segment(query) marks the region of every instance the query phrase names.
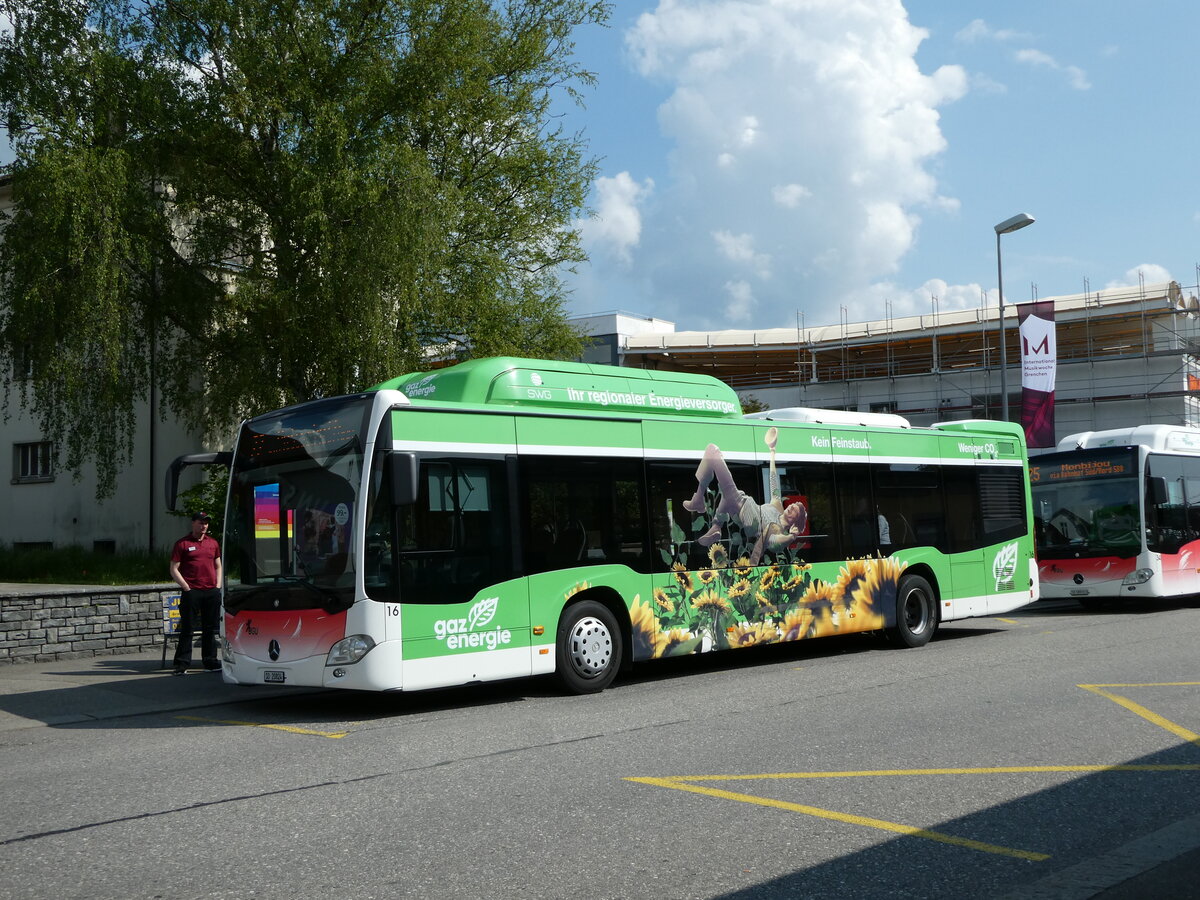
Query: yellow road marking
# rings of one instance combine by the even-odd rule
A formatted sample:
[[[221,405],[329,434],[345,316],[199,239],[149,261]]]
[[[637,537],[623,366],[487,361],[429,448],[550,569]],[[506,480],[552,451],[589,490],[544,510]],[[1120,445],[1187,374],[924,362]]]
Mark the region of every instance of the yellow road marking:
[[[1089,688],[1113,688],[1118,687],[1122,688],[1131,687],[1167,687],[1200,686],[1200,682],[1162,682],[1160,683],[1115,683],[1084,685],[1079,685],[1080,687]]]
[[[1078,687],[1110,700],[1127,709],[1155,725],[1189,742],[1200,745],[1200,735],[1172,722],[1143,706],[1123,696],[1102,689],[1107,688],[1164,687],[1198,686],[1200,682],[1174,682],[1172,683],[1135,683],[1113,684],[1079,684]]]
[[[989,853],[1040,862],[1050,857],[1046,854],[1004,847],[884,820],[843,813],[795,803],[690,784],[680,777],[653,778],[649,777],[631,777],[626,780],[784,810],[925,839]],[[717,776],[707,776],[711,780]]]
[[[838,812],[821,808],[748,794],[701,786],[698,782],[825,779],[891,776],[974,775],[1009,774],[1134,772],[1167,772],[1200,771],[1200,764],[1103,764],[1097,765],[1000,766],[967,768],[963,767],[843,771],[673,776],[655,777],[626,777],[628,781],[780,809],[935,841],[994,854],[1035,861],[1049,859],[1048,854],[1000,846],[879,819]]]
[[[661,780],[696,782],[705,781],[815,779],[887,776],[924,775],[1024,774],[1045,773],[1090,773],[1110,771],[1200,771],[1200,764],[1112,764],[1084,765],[1011,766],[997,767],[873,770],[729,775],[668,776]]]
[[[347,736],[350,732],[329,732],[306,729],[296,727],[235,720],[226,720],[214,719],[191,716],[179,716],[175,718],[191,721],[228,725],[263,728],[282,731],[295,734],[318,736],[333,739],[339,739]]]
[[[995,617],[999,621],[1009,624],[1016,625],[1021,624],[1019,621],[1014,619],[1001,617]]]

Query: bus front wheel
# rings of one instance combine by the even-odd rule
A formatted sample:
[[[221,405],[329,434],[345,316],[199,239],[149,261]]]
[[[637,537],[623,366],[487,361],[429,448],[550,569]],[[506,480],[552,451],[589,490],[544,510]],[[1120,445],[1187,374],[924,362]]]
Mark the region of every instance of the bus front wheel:
[[[901,578],[897,593],[895,625],[887,629],[886,633],[890,642],[900,647],[915,648],[923,646],[930,641],[937,627],[937,607],[934,593],[928,581],[919,575],[906,575]]]
[[[557,633],[556,675],[565,689],[576,694],[600,692],[611,684],[618,671],[622,655],[622,636],[617,622],[611,611],[601,604],[594,601],[584,600],[564,609]]]

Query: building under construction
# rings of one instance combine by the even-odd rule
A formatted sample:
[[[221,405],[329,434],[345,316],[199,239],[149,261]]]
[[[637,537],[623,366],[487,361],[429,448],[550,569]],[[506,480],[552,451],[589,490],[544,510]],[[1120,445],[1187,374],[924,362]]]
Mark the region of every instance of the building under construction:
[[[956,419],[1002,417],[1000,327],[996,307],[806,328],[781,328],[751,331],[675,332],[670,323],[615,312],[585,319],[594,336],[610,335],[597,343],[588,359],[636,367],[711,374],[733,386],[745,400],[751,397],[770,407],[795,406],[898,413],[917,425]],[[1056,439],[1075,432],[1149,423],[1200,425],[1200,312],[1195,289],[1168,282],[1040,299],[1054,306],[1057,348]],[[1021,352],[1016,309],[1008,305],[1004,332],[1010,419],[1019,419],[1021,404]]]

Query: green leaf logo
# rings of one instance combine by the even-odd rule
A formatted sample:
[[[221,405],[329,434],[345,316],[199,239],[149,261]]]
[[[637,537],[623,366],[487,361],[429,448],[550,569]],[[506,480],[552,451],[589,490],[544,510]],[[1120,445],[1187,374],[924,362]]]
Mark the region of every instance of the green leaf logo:
[[[487,625],[495,616],[498,606],[498,596],[481,600],[472,606],[468,615],[469,626],[471,630]]]
[[[995,578],[997,591],[1013,589],[1018,556],[1018,545],[1014,543],[1001,549],[994,560],[993,571]]]

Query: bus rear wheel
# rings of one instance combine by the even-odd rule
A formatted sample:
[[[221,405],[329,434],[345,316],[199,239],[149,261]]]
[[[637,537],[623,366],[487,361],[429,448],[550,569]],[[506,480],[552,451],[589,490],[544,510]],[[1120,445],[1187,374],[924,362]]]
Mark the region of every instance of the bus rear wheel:
[[[618,671],[622,656],[622,637],[616,618],[608,608],[594,601],[585,600],[572,605],[565,610],[560,621],[557,636],[556,674],[563,687],[571,693],[582,694],[602,691],[612,683]]]
[[[919,575],[906,575],[901,578],[897,592],[895,625],[886,630],[887,639],[896,646],[910,648],[922,647],[930,641],[937,627],[937,608],[934,593],[928,581]]]

